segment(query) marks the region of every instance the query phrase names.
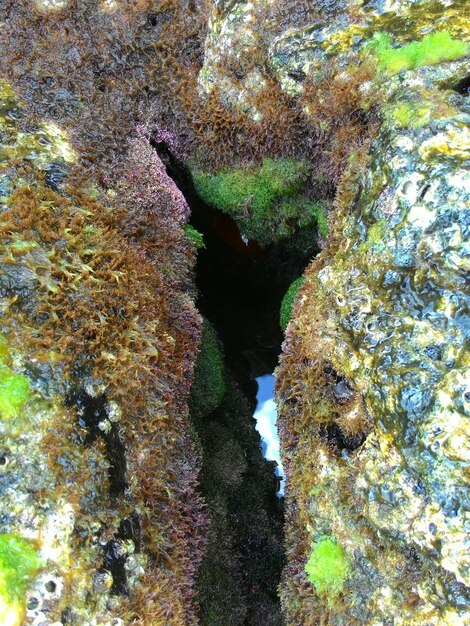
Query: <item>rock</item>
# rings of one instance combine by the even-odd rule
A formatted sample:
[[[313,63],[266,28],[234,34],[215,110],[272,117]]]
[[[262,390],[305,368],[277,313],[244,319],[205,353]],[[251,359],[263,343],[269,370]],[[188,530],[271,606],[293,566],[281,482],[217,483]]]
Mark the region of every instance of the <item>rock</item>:
[[[194,623],[193,588],[205,521],[199,496],[194,493],[198,459],[188,431],[187,402],[200,321],[186,288],[194,255],[183,230],[189,209],[145,137],[137,133],[130,145],[120,183],[108,194],[88,180],[71,182],[71,170],[77,174],[76,158],[64,132],[57,125],[32,123],[23,104],[7,84],[0,82],[0,137],[8,142],[0,145],[1,214],[0,245],[0,499],[0,613],[11,626],[23,624],[123,624],[141,613],[151,624],[165,602],[173,607],[165,613],[169,624]],[[154,601],[148,599],[149,589],[160,589]],[[179,559],[181,576],[170,570]]]
[[[259,0],[255,2],[236,1],[225,3],[213,2],[205,45],[204,63],[199,75],[201,93],[208,95],[216,88],[224,103],[240,109],[256,119],[257,113],[253,100],[266,84],[269,75],[273,72],[282,88],[289,94],[300,94],[303,90],[303,84],[307,77],[314,82],[321,81],[328,69],[329,61],[333,62],[336,70],[357,62],[356,56],[379,31],[389,32],[399,44],[421,38],[431,30],[446,30],[456,37],[463,37],[467,32],[463,17],[464,1],[453,2],[450,7],[444,2],[405,0],[398,2],[361,2],[352,4],[345,1],[316,3],[306,8],[303,3],[286,3],[282,10],[275,0]]]
[[[407,626],[464,624],[469,621],[468,494],[465,472],[468,467],[468,406],[464,400],[468,384],[468,213],[470,197],[468,122],[468,99],[450,90],[467,70],[463,60],[411,70],[391,78],[384,87],[380,128],[360,171],[345,173],[336,201],[335,234],[326,250],[309,267],[287,336],[278,387],[288,497],[287,538],[289,564],[285,570],[282,597],[287,623],[331,623],[390,624]],[[304,566],[321,536],[333,536],[345,552],[351,570],[340,595],[316,593],[314,585],[308,584]],[[353,383],[362,398],[352,399],[364,425],[365,442],[347,455],[341,454],[342,436],[333,444],[326,436],[335,424],[344,430],[352,406],[341,404],[343,382],[336,383],[331,396],[326,393],[330,368]]]

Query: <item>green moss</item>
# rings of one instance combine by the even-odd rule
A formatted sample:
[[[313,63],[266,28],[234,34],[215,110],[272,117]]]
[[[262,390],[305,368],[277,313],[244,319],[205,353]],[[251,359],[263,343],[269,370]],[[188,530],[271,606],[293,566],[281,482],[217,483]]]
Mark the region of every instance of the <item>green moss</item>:
[[[452,38],[448,31],[440,31],[426,36],[420,41],[415,41],[398,48],[393,47],[390,35],[384,32],[376,33],[369,45],[369,49],[373,50],[378,59],[380,69],[390,75],[396,74],[403,70],[408,70],[458,59],[469,53],[469,44],[462,40]]]
[[[205,247],[203,235],[190,224],[185,224],[184,229],[186,234],[191,243],[198,249],[204,249]]]
[[[289,322],[291,318],[292,313],[292,309],[294,301],[300,288],[304,282],[304,277],[302,276],[293,281],[283,298],[281,303],[280,314],[280,324],[283,331],[285,331]]]
[[[193,384],[191,389],[190,404],[191,414],[195,417],[201,417],[207,415],[216,409],[220,404],[226,391],[225,372],[223,357],[215,330],[207,320],[204,320],[199,354],[196,363],[195,367]]]
[[[324,536],[312,545],[312,552],[306,565],[305,570],[311,583],[315,586],[317,593],[327,597],[329,601],[333,600],[343,589],[345,580],[349,577],[350,569],[348,560],[341,545],[332,537]]]
[[[16,417],[18,412],[29,397],[29,380],[23,375],[14,373],[10,368],[5,365],[0,363],[0,417],[7,418]],[[0,344],[0,349],[3,347]]]
[[[39,568],[41,564],[41,560],[36,551],[28,540],[13,534],[2,534],[0,537],[0,606],[10,617],[11,620],[13,615],[18,614],[22,605],[25,592],[32,577]]]
[[[314,209],[314,213],[318,231],[322,238],[325,239],[327,238],[329,231],[328,222],[325,207],[325,205],[321,203],[315,205]]]
[[[197,191],[204,201],[228,214],[237,221],[243,234],[263,245],[275,243],[294,234],[296,229],[318,223],[321,234],[325,236],[327,228],[323,205],[313,203],[304,195],[303,190],[309,171],[308,163],[304,160],[284,159],[269,159],[265,158],[260,167],[247,167],[221,171],[215,174],[200,171],[194,173],[194,183]]]

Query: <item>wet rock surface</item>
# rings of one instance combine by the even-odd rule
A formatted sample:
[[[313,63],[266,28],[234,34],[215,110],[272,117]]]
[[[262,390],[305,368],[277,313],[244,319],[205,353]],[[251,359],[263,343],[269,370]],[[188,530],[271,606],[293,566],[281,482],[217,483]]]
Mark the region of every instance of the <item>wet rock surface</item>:
[[[339,625],[346,618],[357,624],[464,624],[469,618],[467,522],[468,415],[465,395],[468,384],[468,255],[469,178],[468,107],[466,97],[438,89],[441,83],[465,72],[466,63],[452,63],[407,73],[389,83],[379,133],[370,148],[363,172],[352,187],[338,194],[335,230],[328,249],[307,270],[284,348],[285,354],[278,378],[278,396],[281,406],[281,428],[287,474],[289,563],[284,574],[283,601],[289,623],[315,623],[315,618]],[[315,595],[302,569],[313,545],[323,536],[334,536],[350,558],[350,569],[341,594],[333,599]],[[445,103],[440,111],[412,121],[396,113],[407,101],[427,112],[438,102]],[[338,453],[330,440],[337,427],[338,437],[362,434],[360,446]],[[342,376],[332,387],[331,370]]]
[[[199,75],[199,84],[203,93],[208,95],[215,89],[221,92],[225,101],[256,117],[257,112],[252,103],[254,97],[265,85],[270,73],[274,73],[283,90],[292,94],[302,93],[306,78],[320,82],[330,61],[346,71],[356,55],[377,32],[386,31],[396,37],[400,43],[421,38],[432,30],[446,30],[458,37],[467,34],[468,8],[459,0],[449,4],[439,0],[387,2],[326,2],[310,3],[294,2],[280,3],[276,0],[259,0],[255,2],[213,3],[205,46],[204,63]]]
[[[468,139],[468,4],[462,0],[378,2],[181,2],[69,0],[5,0],[0,7],[0,42],[4,59],[0,89],[0,331],[0,493],[3,501],[0,538],[0,609],[12,624],[119,624],[184,625],[201,622],[197,599],[213,623],[281,623],[274,582],[283,560],[279,511],[270,514],[275,489],[258,449],[253,430],[237,423],[250,412],[250,392],[229,381],[230,395],[200,428],[210,453],[198,478],[201,453],[190,434],[187,405],[201,327],[192,273],[199,233],[185,230],[189,212],[186,202],[164,170],[172,158],[191,171],[256,170],[265,158],[306,160],[305,197],[325,208],[322,237],[310,226],[292,248],[264,251],[221,220],[215,229],[252,277],[264,255],[273,266],[258,273],[267,285],[265,302],[252,299],[259,351],[230,333],[227,310],[237,308],[228,283],[250,285],[237,271],[237,262],[227,265],[220,292],[228,297],[213,317],[227,337],[226,352],[238,368],[260,374],[276,358],[260,310],[270,308],[271,278],[278,270],[286,287],[298,275],[284,258],[296,247],[300,262],[324,249],[310,266],[296,298],[277,377],[284,465],[287,473],[286,560],[280,595],[286,625],[451,626],[468,623],[468,410]],[[239,205],[241,218],[251,217],[250,193]],[[248,467],[268,482],[250,485]],[[201,308],[210,308],[210,289],[201,297]],[[195,484],[199,479],[208,505],[205,509]],[[278,312],[269,311],[269,327],[276,325]],[[222,572],[227,582],[224,593],[217,588]],[[11,588],[12,572],[20,582]]]
[[[2,181],[0,275],[2,298],[0,317],[0,411],[1,419],[0,496],[3,504],[0,519],[0,613],[4,624],[121,624],[141,619],[143,623],[194,623],[194,572],[198,563],[205,519],[200,498],[195,492],[197,457],[189,429],[186,404],[200,321],[189,292],[185,291],[193,252],[182,228],[188,215],[187,206],[150,145],[143,138],[135,140],[127,157],[134,176],[139,162],[141,187],[124,175],[120,180],[119,198],[126,206],[112,208],[120,214],[118,225],[108,218],[112,207],[97,201],[98,187],[71,178],[77,160],[64,132],[55,125],[35,122],[27,114],[26,106],[6,83],[0,82],[0,127],[3,143],[0,149],[0,177]],[[159,246],[141,245],[146,234],[139,229],[139,210],[144,211],[147,226],[152,209],[160,235]],[[61,173],[48,165],[61,158]],[[155,205],[165,206],[165,217],[156,214]],[[153,602],[147,595],[150,588],[159,590]],[[107,201],[118,195],[112,190]]]

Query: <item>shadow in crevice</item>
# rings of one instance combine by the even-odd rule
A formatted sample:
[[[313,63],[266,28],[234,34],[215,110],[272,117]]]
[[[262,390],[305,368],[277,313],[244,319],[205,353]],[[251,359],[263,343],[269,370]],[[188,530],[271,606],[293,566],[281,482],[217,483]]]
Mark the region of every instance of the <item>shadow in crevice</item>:
[[[152,140],[151,144],[165,164],[167,172],[183,194],[191,210],[191,225],[203,235],[205,248],[199,250],[196,267],[197,307],[215,329],[221,343],[226,381],[225,395],[218,407],[203,413],[190,404],[191,415],[202,454],[201,491],[206,502],[211,522],[205,556],[199,573],[198,600],[201,610],[200,621],[208,626],[221,626],[227,624],[279,626],[283,623],[277,590],[285,560],[283,541],[284,498],[275,496],[280,486],[275,471],[275,462],[263,459],[261,442],[253,415],[256,409],[257,378],[272,373],[276,368],[283,338],[279,318],[281,301],[290,284],[301,274],[310,260],[318,251],[314,230],[309,245],[300,245],[295,238],[264,248],[246,239],[230,217],[208,205],[198,196],[189,171],[173,154],[166,143]],[[195,369],[208,379],[203,382],[210,386],[210,363]],[[200,352],[207,355],[208,346]]]
[[[107,409],[108,405],[105,393],[93,397],[83,389],[78,389],[69,394],[67,405],[76,407],[79,426],[85,429],[87,434],[81,442],[85,445],[90,445],[99,437],[104,439],[107,459],[109,463],[109,489],[111,497],[117,497],[123,494],[127,486],[126,477],[126,471],[127,467],[125,453],[125,448],[119,433],[119,426],[115,423],[109,422]]]

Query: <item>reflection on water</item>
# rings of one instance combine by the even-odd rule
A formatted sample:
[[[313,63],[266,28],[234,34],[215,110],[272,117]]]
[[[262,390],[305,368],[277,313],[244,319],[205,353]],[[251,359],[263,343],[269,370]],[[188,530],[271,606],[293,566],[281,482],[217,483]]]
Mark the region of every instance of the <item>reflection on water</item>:
[[[258,384],[257,401],[257,407],[254,416],[256,423],[256,427],[262,439],[262,450],[264,457],[268,460],[276,461],[277,465],[275,472],[276,476],[280,477],[280,485],[277,493],[278,497],[284,496],[284,472],[282,466],[280,455],[280,445],[278,432],[276,424],[277,415],[276,406],[274,400],[274,376],[270,375],[266,375],[261,377],[255,378]]]

